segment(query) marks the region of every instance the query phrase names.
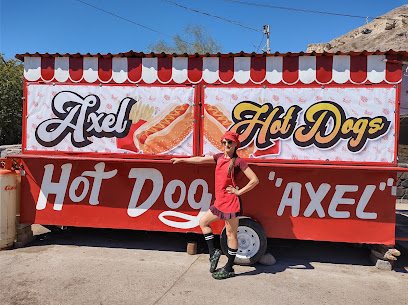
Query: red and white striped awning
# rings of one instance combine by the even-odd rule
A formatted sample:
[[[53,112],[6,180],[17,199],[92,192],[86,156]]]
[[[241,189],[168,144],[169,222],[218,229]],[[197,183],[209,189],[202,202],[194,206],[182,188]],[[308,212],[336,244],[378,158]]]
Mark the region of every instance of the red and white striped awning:
[[[199,83],[216,84],[327,84],[358,84],[369,83],[378,84],[383,83],[396,84],[401,81],[402,62],[394,60],[395,56],[383,54],[365,55],[361,53],[357,55],[346,55],[316,56],[312,54],[305,56],[273,56],[171,56],[152,57],[88,56],[32,56],[28,54],[19,55],[24,61],[24,76],[27,81],[88,83],[149,84],[195,84]]]

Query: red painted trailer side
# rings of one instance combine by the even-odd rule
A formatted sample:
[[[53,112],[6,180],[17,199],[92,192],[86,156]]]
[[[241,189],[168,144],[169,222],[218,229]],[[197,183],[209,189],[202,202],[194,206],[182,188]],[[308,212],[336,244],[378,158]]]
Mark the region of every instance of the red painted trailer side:
[[[169,159],[175,156],[212,155],[220,151],[218,136],[228,129],[238,132],[243,146],[238,153],[248,161],[261,182],[255,189],[242,197],[244,214],[260,223],[267,237],[305,239],[342,242],[394,244],[395,216],[396,172],[405,170],[396,167],[399,124],[399,104],[402,62],[408,53],[391,51],[374,53],[320,54],[241,54],[175,56],[134,53],[99,55],[22,54],[17,56],[25,63],[25,95],[23,133],[23,164],[25,172],[22,183],[21,221],[30,223],[199,233],[198,220],[214,200],[214,166],[172,165]],[[223,226],[221,222],[215,224],[215,232],[220,234]],[[246,180],[241,177],[239,184],[244,185]]]

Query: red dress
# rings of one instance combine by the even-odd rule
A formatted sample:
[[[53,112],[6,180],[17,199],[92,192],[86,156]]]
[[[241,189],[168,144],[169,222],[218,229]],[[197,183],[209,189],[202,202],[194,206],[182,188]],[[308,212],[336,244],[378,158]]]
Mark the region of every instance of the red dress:
[[[217,216],[221,219],[230,219],[238,216],[242,214],[241,201],[237,195],[227,192],[226,188],[230,186],[236,187],[235,180],[236,174],[245,169],[248,165],[244,160],[239,157],[236,158],[235,163],[234,169],[229,177],[227,177],[228,170],[231,160],[231,159],[225,157],[224,153],[220,153],[213,156],[216,162],[215,179],[215,200],[214,205],[211,206],[210,209],[213,214]]]

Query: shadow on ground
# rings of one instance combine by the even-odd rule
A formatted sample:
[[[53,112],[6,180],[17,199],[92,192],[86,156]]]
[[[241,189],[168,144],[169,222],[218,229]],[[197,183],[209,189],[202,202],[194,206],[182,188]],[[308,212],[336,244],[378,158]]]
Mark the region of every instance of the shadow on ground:
[[[25,247],[59,245],[135,249],[180,252],[186,252],[187,243],[192,241],[197,242],[197,250],[199,254],[208,252],[206,244],[201,234],[140,231],[117,229],[86,228],[70,227],[62,230],[54,226],[46,226],[51,232],[36,235],[36,240]],[[259,264],[254,265],[255,269],[244,273],[240,273],[241,276],[263,273],[278,273],[288,269],[314,269],[312,262],[335,264],[341,264],[367,266],[374,266],[369,257],[370,250],[367,245],[357,244],[296,240],[268,239],[267,252],[271,253],[276,259],[277,263],[271,267]],[[394,271],[407,273],[408,255],[406,249],[400,248],[402,254],[394,264]],[[216,245],[220,245],[218,235],[215,240]]]
[[[163,251],[186,252],[186,247],[188,241],[197,241],[199,250],[205,251],[205,247],[204,241],[200,242],[201,235],[190,233],[181,233],[161,232],[120,229],[89,228],[79,227],[65,227],[63,230],[55,226],[45,226],[50,232],[42,234],[36,236],[36,240],[31,245],[43,246],[46,245],[66,245],[94,247],[117,248],[152,250]]]

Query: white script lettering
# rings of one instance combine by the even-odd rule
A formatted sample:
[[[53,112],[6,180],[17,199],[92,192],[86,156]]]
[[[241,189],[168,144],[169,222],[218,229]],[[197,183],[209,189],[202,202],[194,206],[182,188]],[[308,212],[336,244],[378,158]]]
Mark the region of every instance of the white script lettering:
[[[86,146],[92,143],[88,138],[94,136],[100,138],[105,137],[109,138],[111,137],[124,138],[128,133],[132,122],[128,118],[131,108],[136,102],[134,99],[126,97],[120,103],[117,114],[110,113],[98,112],[100,105],[100,98],[96,95],[90,95],[83,97],[74,92],[68,91],[61,91],[55,95],[52,101],[52,111],[58,117],[46,120],[39,124],[35,131],[36,140],[42,145],[46,147],[52,147],[60,143],[70,132],[71,136],[71,143],[78,148]]]
[[[93,177],[94,180],[89,201],[90,205],[95,205],[99,203],[98,198],[103,178],[104,179],[109,179],[115,176],[117,172],[117,169],[107,172],[104,171],[105,167],[104,161],[94,165],[95,171],[84,171],[80,177],[76,177],[72,182],[69,188],[69,198],[74,202],[80,202],[85,198],[89,190],[90,184],[89,180],[84,177]],[[54,164],[49,164],[44,166],[45,170],[36,207],[37,210],[41,210],[45,208],[49,194],[56,194],[56,198],[54,204],[53,210],[62,210],[65,194],[68,187],[68,183],[72,167],[72,163],[68,163],[61,166],[61,174],[59,182],[51,182],[54,170]],[[79,196],[77,196],[76,191],[82,182],[84,184],[84,188]]]

